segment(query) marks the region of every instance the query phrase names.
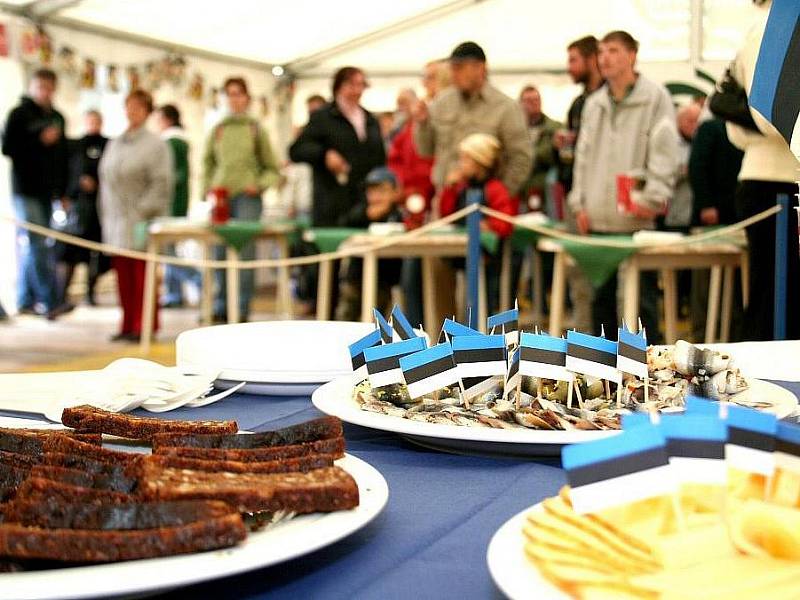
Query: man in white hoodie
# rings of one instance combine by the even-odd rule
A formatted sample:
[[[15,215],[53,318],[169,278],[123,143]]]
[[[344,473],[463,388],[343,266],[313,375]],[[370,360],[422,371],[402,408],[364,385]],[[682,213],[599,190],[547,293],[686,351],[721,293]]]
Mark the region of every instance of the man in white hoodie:
[[[800,163],[791,151],[785,140],[766,118],[751,108],[751,112],[759,132],[752,131],[728,122],[727,129],[729,140],[744,152],[736,198],[737,218],[744,219],[774,206],[779,195],[789,195],[791,206],[797,207],[798,181],[800,177]],[[747,228],[751,269],[749,276],[750,299],[745,312],[743,332],[746,340],[773,340],[776,217],[772,217]],[[796,210],[790,210],[788,222],[787,273],[786,282],[787,294],[786,339],[800,339],[800,262],[798,244],[798,223]],[[744,86],[749,97],[771,1],[762,2],[756,1],[763,11],[748,34],[731,70],[735,80]]]
[[[579,233],[620,234],[655,228],[655,216],[663,213],[673,195],[678,161],[678,138],[674,108],[667,89],[635,71],[638,43],[627,31],[613,31],[600,41],[598,63],[605,85],[587,99],[582,113],[580,134],[576,148],[573,187],[568,198],[568,203],[575,216]],[[604,324],[606,332],[616,331],[619,324],[617,309],[617,278],[612,276],[606,283],[596,290],[593,305],[593,326],[596,334]],[[641,319],[647,330],[649,342],[656,341],[658,333],[656,273],[647,272],[642,275]],[[619,175],[634,176],[640,185],[631,194],[632,205],[630,211],[620,212],[617,207],[617,179]]]

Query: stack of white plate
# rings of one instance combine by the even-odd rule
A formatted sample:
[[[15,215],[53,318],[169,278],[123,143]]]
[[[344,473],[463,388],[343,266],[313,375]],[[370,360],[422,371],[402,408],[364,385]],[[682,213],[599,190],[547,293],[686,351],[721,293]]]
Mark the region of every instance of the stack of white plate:
[[[318,386],[353,371],[347,346],[374,329],[375,325],[369,323],[308,321],[273,321],[216,326],[187,331],[179,335],[176,342],[177,366],[205,370],[216,369],[221,372],[215,386],[224,389],[242,382],[247,382],[241,392],[264,395],[310,395]]]

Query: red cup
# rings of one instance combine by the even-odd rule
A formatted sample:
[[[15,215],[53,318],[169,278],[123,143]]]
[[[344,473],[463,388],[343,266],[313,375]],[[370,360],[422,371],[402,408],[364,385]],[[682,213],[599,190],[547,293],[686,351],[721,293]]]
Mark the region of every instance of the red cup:
[[[636,179],[629,175],[623,174],[619,174],[616,176],[617,198],[617,208],[619,213],[629,213],[633,211],[631,192],[635,189]]]
[[[211,190],[212,201],[211,214],[211,223],[217,225],[227,223],[230,218],[230,211],[227,188],[217,187]]]

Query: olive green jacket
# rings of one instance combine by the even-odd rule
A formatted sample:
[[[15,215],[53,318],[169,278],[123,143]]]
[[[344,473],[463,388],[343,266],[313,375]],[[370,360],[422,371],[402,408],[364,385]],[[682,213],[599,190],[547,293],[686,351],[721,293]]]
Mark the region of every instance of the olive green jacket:
[[[231,197],[238,195],[248,186],[255,186],[262,191],[278,183],[279,176],[278,169],[267,131],[256,120],[247,115],[229,115],[213,128],[207,140],[203,157],[203,196],[207,194],[212,187],[225,187]]]

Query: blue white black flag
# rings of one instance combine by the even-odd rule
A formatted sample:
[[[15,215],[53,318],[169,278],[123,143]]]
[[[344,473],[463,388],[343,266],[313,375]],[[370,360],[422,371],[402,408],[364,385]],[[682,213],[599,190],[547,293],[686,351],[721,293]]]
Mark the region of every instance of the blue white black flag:
[[[621,383],[621,374],[617,368],[617,343],[609,340],[604,337],[598,337],[574,331],[567,331],[567,347],[566,368],[571,371],[588,375],[614,382]]]
[[[796,474],[800,474],[800,426],[796,423],[791,423],[779,421],[777,425],[777,436],[775,455],[776,467]]]
[[[458,322],[453,319],[446,318],[443,323],[439,340],[440,342],[449,341],[452,343],[453,339],[458,336],[478,336],[483,335],[482,333]]]
[[[519,311],[515,304],[515,308],[488,317],[487,322],[487,329],[490,334],[501,334],[505,335],[506,343],[509,348],[516,347],[519,343]]]
[[[459,372],[466,401],[495,387],[502,386],[507,372],[506,351],[505,338],[501,335],[457,336],[453,338],[452,343],[455,359]]]
[[[785,139],[796,156],[800,159],[800,65],[800,3],[796,0],[773,0],[763,36],[748,97],[750,106],[770,122]]]
[[[570,486],[570,497],[574,510],[579,513],[595,512],[624,503],[633,502],[672,493],[677,489],[662,433],[654,426],[640,426],[611,437],[565,447],[562,451],[562,461]]]
[[[378,388],[390,385],[405,383],[399,363],[400,358],[419,351],[426,348],[425,338],[418,337],[407,340],[366,348],[364,352],[369,380],[372,388]]]
[[[453,349],[450,343],[446,342],[401,358],[399,362],[411,399],[416,399],[440,389],[458,384],[460,379],[454,359]]]
[[[368,348],[381,345],[382,341],[380,331],[376,329],[352,344],[348,345],[354,376],[354,384],[357,384],[368,378],[364,351]]]
[[[418,337],[407,318],[399,306],[394,306],[394,307],[391,313],[391,327],[393,328],[395,336],[395,341],[410,339],[414,337]]]
[[[716,416],[697,416],[678,414],[667,414],[661,416],[659,427],[665,438],[670,463],[674,468],[674,474],[679,483],[696,483],[724,485],[727,481],[727,468],[725,454],[725,446],[728,434],[726,421]]]
[[[566,368],[567,350],[567,340],[542,333],[527,333],[523,332],[520,341],[520,375],[568,382],[574,380],[574,374]]]
[[[774,415],[742,407],[728,405],[727,410],[728,437],[725,449],[725,454],[728,466],[742,470],[769,476],[773,474],[775,466],[775,457],[777,426],[777,420]]]
[[[393,332],[392,328],[378,309],[373,308],[373,315],[375,319],[377,329],[381,332],[381,336],[384,344],[388,344],[392,342],[393,338]]]
[[[645,335],[641,329],[638,335],[631,332],[624,326],[618,329],[617,356],[617,361],[616,366],[619,371],[630,374],[643,380],[647,379],[648,375],[647,360],[647,343]]]
[[[507,400],[512,391],[516,393],[518,398],[520,391],[521,382],[520,365],[520,360],[521,348],[517,348],[513,352],[509,359],[509,364],[504,387],[504,392],[503,397]]]

